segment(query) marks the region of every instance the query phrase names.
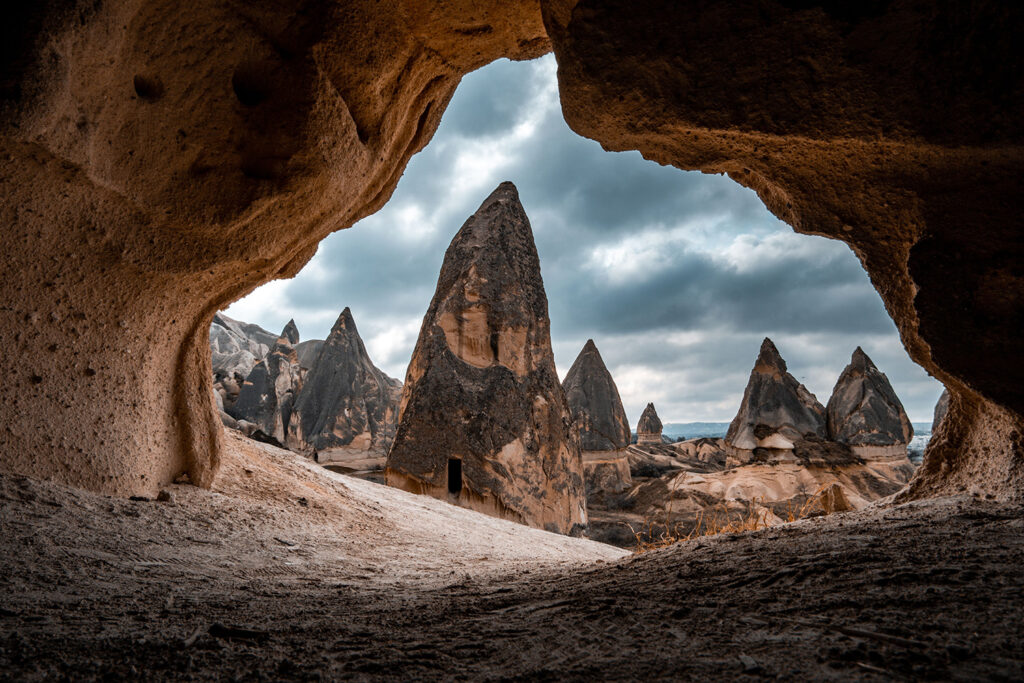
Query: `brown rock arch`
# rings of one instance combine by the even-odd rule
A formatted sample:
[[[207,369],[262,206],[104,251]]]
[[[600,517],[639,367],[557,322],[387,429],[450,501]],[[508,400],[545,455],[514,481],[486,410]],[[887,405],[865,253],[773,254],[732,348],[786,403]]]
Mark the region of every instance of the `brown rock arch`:
[[[759,192],[767,207],[799,231],[841,238],[857,251],[913,358],[951,387],[951,409],[910,492],[920,496],[972,487],[995,495],[1022,490],[1022,249],[1019,226],[1024,200],[1021,136],[1024,92],[1013,46],[1024,11],[1011,3],[885,1],[854,3],[752,0],[618,3],[568,0],[429,3],[399,0],[384,3],[323,1],[155,3],[131,0],[118,3],[27,3],[4,23],[25,28],[4,43],[0,90],[0,188],[6,277],[0,283],[0,334],[14,347],[0,402],[2,468],[116,494],[148,493],[183,471],[207,486],[216,472],[221,431],[211,406],[206,330],[214,311],[266,280],[295,274],[325,236],[376,210],[388,199],[409,158],[428,142],[461,76],[501,56],[531,58],[555,48],[564,114],[572,128],[612,149],[638,149],[649,159],[687,169],[725,173]]]

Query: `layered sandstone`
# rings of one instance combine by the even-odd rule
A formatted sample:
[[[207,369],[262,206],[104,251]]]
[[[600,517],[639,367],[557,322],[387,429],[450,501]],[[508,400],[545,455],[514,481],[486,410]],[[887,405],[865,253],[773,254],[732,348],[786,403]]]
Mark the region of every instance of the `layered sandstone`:
[[[824,439],[826,435],[824,409],[811,392],[788,373],[786,364],[772,341],[765,337],[745,389],[739,411],[731,423],[725,438],[726,445],[735,451],[741,459],[748,459],[755,449],[793,450],[798,442],[810,439]]]
[[[328,337],[323,343],[304,380],[302,390],[295,401],[286,441],[289,448],[306,452],[339,449],[385,453],[390,445],[396,429],[401,383],[388,376],[373,364],[360,337],[350,310],[347,306],[339,316]]]
[[[631,436],[628,421],[616,385],[593,340],[589,338],[565,377],[562,387],[580,433],[581,447],[584,451],[612,451],[622,449],[629,445]]]
[[[551,346],[547,302],[531,227],[512,182],[499,185],[455,235],[446,253],[433,299],[424,319],[403,389],[398,430],[387,459],[387,483],[407,490],[427,494],[491,514],[562,533],[574,533],[587,524],[579,438],[556,372]]]

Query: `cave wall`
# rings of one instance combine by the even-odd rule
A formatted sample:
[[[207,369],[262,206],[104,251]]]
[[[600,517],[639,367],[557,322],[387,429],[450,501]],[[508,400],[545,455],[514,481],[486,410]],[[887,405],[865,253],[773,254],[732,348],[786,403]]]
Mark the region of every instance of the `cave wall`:
[[[572,129],[614,151],[637,149],[648,159],[682,168],[723,174],[756,191],[771,212],[801,232],[843,240],[856,252],[889,311],[912,358],[946,384],[955,400],[906,495],[910,497],[967,491],[996,495],[1019,495],[1024,488],[1024,342],[1024,246],[1020,228],[1024,207],[1024,153],[1020,123],[1024,118],[1024,80],[1016,38],[1024,27],[1024,4],[995,2],[888,0],[825,3],[802,0],[697,0],[677,3],[552,0],[544,3],[544,18],[557,60],[563,112]]]
[[[429,140],[462,75],[499,57],[533,58],[550,50],[536,1],[447,3],[201,0],[189,3],[93,0],[78,2],[48,2],[4,9],[5,42],[0,73],[0,183],[5,275],[0,284],[0,331],[11,357],[0,402],[0,463],[9,471],[50,478],[112,494],[149,494],[184,472],[198,485],[209,485],[217,469],[222,431],[212,407],[207,329],[214,312],[269,279],[292,276],[312,256],[320,239],[379,209],[388,199],[410,157]]]
[[[211,403],[207,328],[214,312],[269,279],[291,276],[312,256],[320,239],[382,207],[410,157],[427,143],[462,75],[498,57],[532,58],[554,48],[564,115],[571,128],[613,150],[636,149],[658,163],[724,174],[757,191],[769,209],[800,232],[843,239],[861,259],[913,358],[949,386],[952,404],[907,495],[920,496],[968,490],[1003,496],[1024,491],[1023,274],[1020,223],[1024,202],[1020,121],[1024,119],[1024,89],[1015,42],[1024,28],[1024,6],[990,0],[818,2],[758,0],[617,3],[582,0],[328,2],[324,0],[203,0],[193,3],[50,1],[4,8],[0,77],[0,220],[6,236],[0,289],[0,329],[11,357],[0,398],[0,467],[115,494],[147,494],[181,473],[206,486],[216,473],[221,434]]]

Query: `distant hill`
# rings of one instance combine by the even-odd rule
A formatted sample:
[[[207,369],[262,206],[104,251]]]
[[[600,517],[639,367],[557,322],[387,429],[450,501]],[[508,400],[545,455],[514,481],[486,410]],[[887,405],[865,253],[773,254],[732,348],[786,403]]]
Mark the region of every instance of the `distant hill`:
[[[671,438],[675,439],[682,436],[688,439],[702,437],[724,437],[729,427],[730,422],[693,422],[689,423],[667,423],[663,425],[662,434]]]

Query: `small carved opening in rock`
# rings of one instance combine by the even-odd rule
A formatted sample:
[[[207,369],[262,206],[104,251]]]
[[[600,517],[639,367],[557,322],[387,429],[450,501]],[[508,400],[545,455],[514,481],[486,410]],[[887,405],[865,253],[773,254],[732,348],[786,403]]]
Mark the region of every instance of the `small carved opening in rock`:
[[[452,494],[457,494],[461,493],[462,487],[462,462],[460,458],[449,458],[447,471],[448,473],[448,491]]]
[[[256,62],[249,62],[238,66],[232,77],[232,88],[238,100],[244,105],[250,107],[257,106],[268,99],[270,91],[266,68],[263,64]]]
[[[164,93],[164,86],[161,79],[156,76],[149,76],[141,74],[136,74],[133,79],[133,84],[135,92],[141,99],[152,102],[161,98]]]

